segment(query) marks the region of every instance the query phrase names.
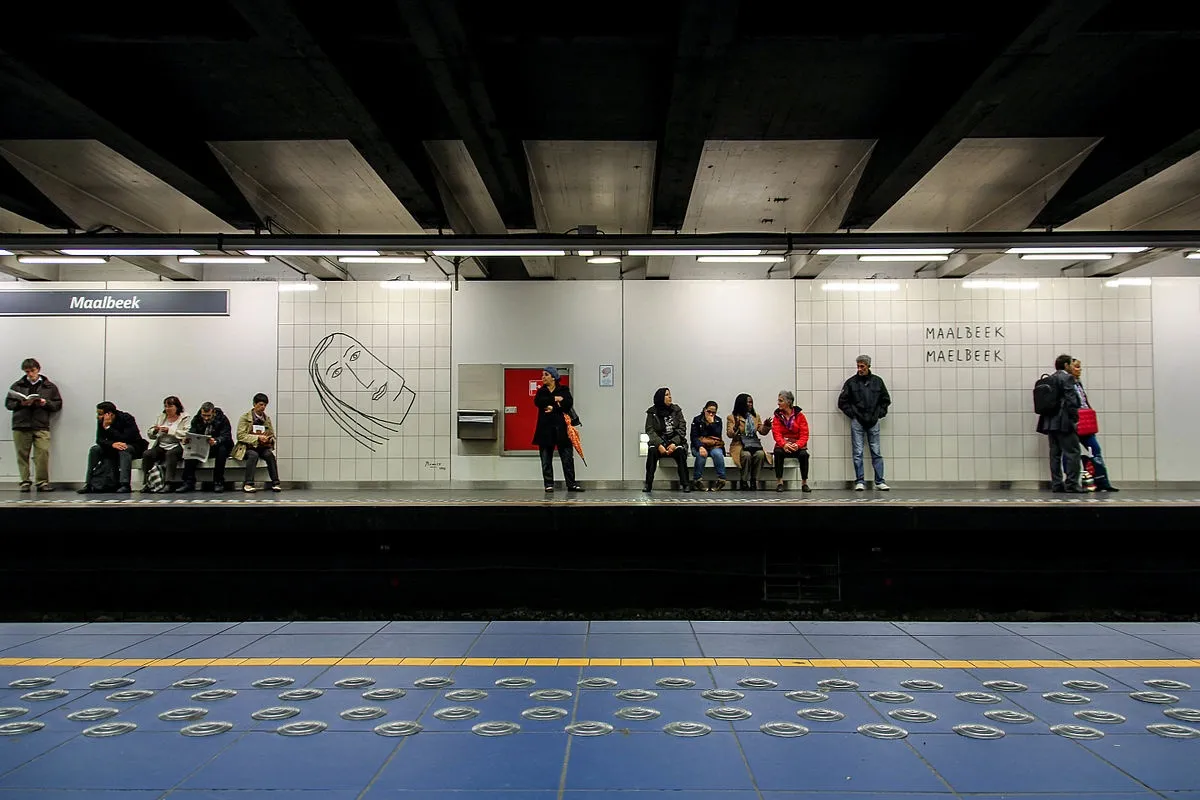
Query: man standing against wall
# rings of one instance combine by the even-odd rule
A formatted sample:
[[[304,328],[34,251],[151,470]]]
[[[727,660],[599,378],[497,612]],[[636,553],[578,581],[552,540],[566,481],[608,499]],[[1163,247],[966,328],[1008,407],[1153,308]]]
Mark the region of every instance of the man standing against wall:
[[[56,385],[40,373],[40,364],[35,358],[27,358],[20,364],[25,376],[12,384],[6,397],[6,408],[13,413],[12,423],[14,443],[17,455],[20,481],[20,491],[27,492],[32,488],[29,463],[31,450],[33,455],[34,475],[39,492],[52,492],[54,488],[49,481],[50,441],[50,423],[52,415],[60,411],[62,404],[61,395]]]
[[[880,445],[880,420],[887,415],[890,404],[890,398],[884,380],[870,371],[871,357],[864,354],[856,358],[856,373],[845,382],[838,399],[838,407],[850,419],[852,439],[852,453],[856,479],[854,491],[865,491],[863,452],[865,434],[870,448],[875,481],[874,485],[877,490],[886,491],[890,488],[884,480],[884,465]]]

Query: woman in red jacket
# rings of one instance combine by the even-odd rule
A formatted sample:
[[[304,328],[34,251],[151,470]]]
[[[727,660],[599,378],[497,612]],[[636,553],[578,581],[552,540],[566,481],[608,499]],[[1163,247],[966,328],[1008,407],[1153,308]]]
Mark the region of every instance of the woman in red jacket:
[[[807,448],[809,437],[809,428],[807,420],[801,409],[794,406],[794,394],[789,390],[782,390],[778,396],[778,407],[773,416],[771,427],[775,445],[773,459],[777,482],[776,492],[782,492],[786,489],[783,477],[784,459],[789,457],[796,458],[799,462],[802,480],[801,491],[812,492],[807,482],[809,467],[809,455]]]

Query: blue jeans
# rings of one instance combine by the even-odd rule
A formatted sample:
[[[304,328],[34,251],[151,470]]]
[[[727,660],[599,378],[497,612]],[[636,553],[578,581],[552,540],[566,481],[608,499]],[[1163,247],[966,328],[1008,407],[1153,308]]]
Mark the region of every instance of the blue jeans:
[[[720,479],[724,480],[726,476],[724,450],[721,448],[710,449],[706,448],[708,451],[708,456],[711,457],[718,476]],[[692,453],[694,460],[693,481],[697,481],[701,478],[705,464],[708,459],[700,457],[698,449],[693,449]]]
[[[1105,465],[1096,433],[1091,435],[1078,437],[1082,450],[1090,450],[1092,460],[1102,469]],[[1064,470],[1066,466],[1066,458],[1064,455],[1063,460]]]
[[[876,484],[884,481],[884,464],[880,447],[880,423],[876,423],[871,429],[866,430],[858,420],[851,420],[852,448],[852,458],[857,482],[864,482],[864,464],[863,457],[865,432],[872,458],[872,465]]]

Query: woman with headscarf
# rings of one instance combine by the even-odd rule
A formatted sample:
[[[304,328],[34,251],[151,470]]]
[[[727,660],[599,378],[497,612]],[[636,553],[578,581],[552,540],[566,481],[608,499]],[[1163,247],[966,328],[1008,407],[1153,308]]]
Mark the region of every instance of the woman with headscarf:
[[[673,404],[670,389],[663,387],[655,392],[653,405],[647,409],[645,432],[648,437],[648,451],[645,482],[642,491],[651,492],[658,462],[662,458],[673,458],[676,463],[680,485],[684,492],[689,492],[693,489],[687,473],[686,461],[688,440],[687,423],[680,407]]]
[[[726,433],[730,440],[730,454],[735,465],[740,466],[741,478],[738,488],[745,490],[757,490],[758,473],[767,456],[766,451],[760,437],[771,432],[771,420],[763,421],[755,409],[753,399],[749,394],[743,393],[736,396],[732,413],[726,420]]]
[[[566,428],[566,416],[573,410],[573,398],[569,389],[559,384],[559,372],[554,366],[546,366],[542,373],[540,386],[534,396],[534,403],[539,411],[532,443],[539,448],[545,492],[554,492],[553,456],[554,450],[558,450],[568,491],[582,493],[583,487],[576,482],[573,457],[573,448]]]

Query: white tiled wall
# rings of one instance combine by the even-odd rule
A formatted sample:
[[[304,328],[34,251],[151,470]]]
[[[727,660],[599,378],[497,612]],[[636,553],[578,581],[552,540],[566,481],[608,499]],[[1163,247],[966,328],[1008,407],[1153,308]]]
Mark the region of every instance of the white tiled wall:
[[[1030,392],[1037,377],[1051,370],[1058,353],[1069,353],[1084,362],[1083,382],[1101,421],[1099,439],[1114,480],[1155,480],[1155,458],[1151,299],[1150,286],[1106,286],[1102,279],[1042,279],[1035,290],[965,288],[959,281],[899,280],[897,292],[839,292],[823,290],[824,281],[797,283],[796,332],[797,403],[803,407],[812,427],[813,478],[817,481],[852,480],[849,422],[837,409],[837,396],[861,352],[872,356],[873,370],[885,380],[894,403],[881,431],[888,482],[958,482],[1048,479],[1046,438],[1035,434]],[[930,350],[1000,350],[1001,362],[925,363]],[[967,328],[1002,327],[1003,338],[928,341],[927,328]],[[868,451],[864,456],[867,479],[872,478]]]
[[[429,283],[388,289],[375,282],[346,283],[325,282],[312,292],[283,292],[279,294],[279,393],[275,422],[280,431],[280,468],[285,479],[311,483],[357,481],[448,481],[450,477],[451,424],[450,401],[450,366],[451,300],[447,285],[434,289]],[[380,442],[370,442],[343,429],[322,403],[308,365],[314,348],[330,334],[341,334],[323,356],[318,370],[334,394],[351,407],[394,422],[404,419],[395,433],[375,427]],[[400,381],[416,395],[405,417],[403,404],[388,401]],[[360,355],[336,376],[333,359],[353,357]],[[385,379],[389,385],[384,400],[372,401],[372,395]],[[346,353],[356,341],[362,349]]]

